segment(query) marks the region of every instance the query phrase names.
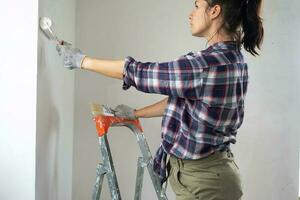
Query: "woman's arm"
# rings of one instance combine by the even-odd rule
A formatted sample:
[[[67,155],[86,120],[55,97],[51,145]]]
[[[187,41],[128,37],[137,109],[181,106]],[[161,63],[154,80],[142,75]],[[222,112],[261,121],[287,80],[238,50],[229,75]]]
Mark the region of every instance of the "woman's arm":
[[[122,81],[123,77],[123,72],[124,68],[125,60],[104,60],[96,59],[89,57],[85,57],[82,62],[81,69],[84,69],[90,71],[99,73],[112,78],[121,79]]]
[[[104,60],[96,59],[88,57],[85,57],[80,68],[90,71],[99,73],[104,75],[107,76],[118,79],[123,79],[123,73],[125,61],[123,60]],[[139,109],[135,111],[135,116],[138,117],[144,118],[159,117],[163,116],[163,114],[167,104],[168,98],[163,99],[163,100],[149,106]]]
[[[85,56],[79,49],[61,45],[57,45],[57,52],[64,57],[64,67],[71,69],[79,68],[99,73],[112,78],[123,80],[123,89],[126,90],[133,86],[138,90],[147,93],[154,93],[191,99],[201,99],[203,94],[200,88],[203,87],[203,80],[207,75],[209,67],[207,65],[207,58],[202,55],[195,54],[191,52],[178,58],[168,62],[143,62],[137,61],[128,55],[124,60],[111,60],[97,59]],[[214,65],[224,63],[215,58],[209,58],[215,61]]]
[[[159,117],[163,116],[165,109],[167,105],[168,98],[163,99],[163,100],[149,106],[147,106],[143,108],[139,109],[135,111],[135,116],[139,118],[144,118]]]

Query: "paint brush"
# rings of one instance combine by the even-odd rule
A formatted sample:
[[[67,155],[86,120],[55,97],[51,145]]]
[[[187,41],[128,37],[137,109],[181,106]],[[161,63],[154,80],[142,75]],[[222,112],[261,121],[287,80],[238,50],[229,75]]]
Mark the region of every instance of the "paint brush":
[[[109,116],[115,116],[115,111],[107,106],[103,105],[99,105],[99,104],[92,103],[91,106],[91,111],[94,116],[100,115]]]

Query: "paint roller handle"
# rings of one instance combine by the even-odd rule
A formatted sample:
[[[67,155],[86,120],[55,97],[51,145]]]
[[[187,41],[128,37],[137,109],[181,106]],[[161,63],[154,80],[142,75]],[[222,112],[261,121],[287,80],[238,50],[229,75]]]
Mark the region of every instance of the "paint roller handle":
[[[62,40],[55,40],[57,41],[56,45],[56,49],[58,52],[59,56],[61,56],[67,48],[72,48],[72,44],[66,41]]]
[[[62,40],[56,40],[58,41],[58,45],[64,45],[65,46],[72,47],[72,44],[66,41]]]

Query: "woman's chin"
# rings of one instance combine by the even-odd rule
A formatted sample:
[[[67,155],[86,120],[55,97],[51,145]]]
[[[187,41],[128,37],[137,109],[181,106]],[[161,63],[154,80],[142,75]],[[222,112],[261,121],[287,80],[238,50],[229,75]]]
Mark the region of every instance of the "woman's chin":
[[[194,36],[195,36],[195,32],[191,29],[191,35]]]
[[[200,32],[195,31],[191,30],[191,35],[197,37],[204,37],[202,33]]]
[[[191,31],[191,35],[197,37],[199,37],[197,33],[198,32],[195,32]]]

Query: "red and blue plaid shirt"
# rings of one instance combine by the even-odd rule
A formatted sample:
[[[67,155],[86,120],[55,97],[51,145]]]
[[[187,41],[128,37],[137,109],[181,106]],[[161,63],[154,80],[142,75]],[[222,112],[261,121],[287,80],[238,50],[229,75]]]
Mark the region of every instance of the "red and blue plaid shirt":
[[[235,143],[236,139],[237,129],[242,125],[244,114],[244,101],[247,90],[248,78],[247,64],[245,62],[237,42],[231,41],[218,42],[199,52],[191,52],[176,59],[168,62],[141,62],[137,61],[130,56],[126,57],[125,62],[123,80],[123,89],[125,90],[133,86],[138,90],[144,92],[161,94],[169,96],[167,106],[164,113],[162,121],[162,142],[155,156],[153,166],[162,183],[166,180],[166,163],[167,155],[170,154],[182,159],[198,159],[209,155],[216,151],[223,151],[230,148],[230,143]]]

